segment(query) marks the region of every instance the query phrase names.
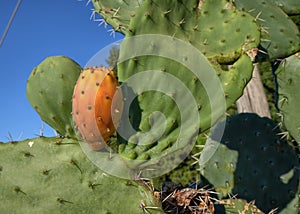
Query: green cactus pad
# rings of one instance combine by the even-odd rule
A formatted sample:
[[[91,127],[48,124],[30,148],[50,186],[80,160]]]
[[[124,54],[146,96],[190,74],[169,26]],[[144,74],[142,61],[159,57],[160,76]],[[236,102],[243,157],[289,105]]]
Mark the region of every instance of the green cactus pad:
[[[216,191],[220,193],[220,197],[227,197],[228,194],[234,195],[238,198],[247,200],[248,202],[255,201],[256,206],[262,211],[267,213],[276,207],[278,212],[287,210],[291,213],[297,213],[299,174],[299,163],[296,153],[287,141],[280,139],[280,131],[277,124],[270,119],[266,118],[262,118],[255,114],[251,113],[244,113],[229,117],[226,121],[224,133],[222,129],[223,125],[218,126],[213,132],[202,153],[200,159],[200,173],[215,187]],[[215,137],[222,135],[222,141],[218,142],[214,140]]]
[[[236,101],[242,94],[244,87],[251,77],[253,67],[250,58],[243,52],[257,46],[259,42],[259,32],[253,18],[247,14],[237,11],[226,1],[210,2],[206,1],[199,10],[198,1],[190,1],[184,4],[180,1],[169,1],[147,0],[137,11],[135,17],[131,18],[129,33],[121,45],[118,72],[119,81],[127,83],[129,88],[133,88],[133,83],[128,84],[127,80],[140,75],[141,77],[134,82],[138,85],[133,92],[138,95],[138,103],[141,114],[133,114],[130,120],[139,122],[133,125],[139,133],[131,135],[127,142],[121,144],[118,152],[130,159],[141,160],[158,159],[162,155],[168,154],[170,150],[185,151],[190,151],[193,145],[191,145],[199,130],[196,126],[200,126],[200,132],[210,128],[220,117],[224,116],[227,107]],[[166,123],[159,119],[152,125],[153,112],[159,112],[166,116]],[[229,70],[221,70],[220,62],[231,62],[234,66]],[[144,141],[147,146],[136,145],[142,141],[140,136],[150,131],[152,132]],[[185,133],[179,146],[177,142],[182,126]],[[198,112],[200,112],[200,124],[193,124],[192,120],[197,122]],[[143,90],[152,86],[156,92]],[[166,89],[168,93],[160,93],[160,89]],[[163,124],[167,126],[163,134]],[[180,107],[176,101],[183,103]],[[129,126],[120,124],[121,128]],[[182,118],[187,121],[182,122]]]
[[[200,1],[194,0],[186,2],[169,0],[165,1],[151,0],[146,0],[142,6],[138,9],[134,18],[132,18],[129,29],[131,36],[145,34],[156,34],[169,35],[188,42],[201,51],[209,59],[216,60],[221,63],[226,63],[234,61],[240,56],[242,52],[252,48],[256,48],[259,42],[259,34],[258,27],[251,16],[246,13],[236,10],[232,4],[225,0],[217,1]]]
[[[109,175],[100,170],[89,161],[83,153],[77,141],[69,139],[43,138],[36,138],[16,143],[0,144],[0,187],[1,191],[0,198],[0,213],[85,213],[144,213],[143,208],[151,213],[160,213],[160,205],[156,200],[152,194],[152,190],[148,189],[143,183],[120,179]]]
[[[298,103],[300,103],[299,87],[300,83],[300,54],[297,55],[294,55],[287,58],[282,61],[276,72],[277,81],[278,85],[278,101],[277,105],[280,110],[280,112],[283,116],[284,124],[292,136],[295,138],[300,146],[300,109]]]
[[[81,67],[76,62],[69,58],[64,56],[51,56],[42,61],[38,66],[34,68],[28,79],[26,95],[30,103],[40,116],[42,120],[48,124],[60,134],[67,137],[76,137],[73,128],[73,121],[71,113],[72,111],[72,100],[73,90],[81,71]]]
[[[221,74],[219,80],[217,73],[209,63],[203,56],[198,60],[193,61],[196,67],[201,64],[202,71],[199,76],[191,74],[190,70],[183,66],[178,62],[161,57],[142,56],[133,58],[125,67],[122,63],[118,70],[120,71],[124,70],[124,73],[119,73],[119,80],[126,80],[123,75],[133,75],[131,76],[141,75],[141,78],[137,78],[138,84],[135,93],[139,94],[138,98],[141,115],[137,114],[132,114],[132,120],[139,124],[131,124],[140,130],[141,134],[146,133],[151,129],[152,136],[144,141],[149,146],[136,146],[136,140],[133,138],[139,138],[139,133],[131,137],[128,144],[121,144],[119,152],[128,158],[133,159],[139,159],[143,157],[147,157],[147,159],[158,158],[174,148],[186,148],[194,146],[188,142],[192,142],[196,132],[198,131],[197,126],[200,126],[202,132],[207,129],[220,117],[223,116],[226,110],[226,104],[233,102],[242,94],[243,88],[251,76],[252,66],[251,60],[246,56],[244,56],[234,64],[232,70]],[[152,113],[157,111],[161,112],[167,117],[166,124],[166,132],[160,137],[159,142],[151,143],[163,129],[161,121],[154,121],[158,126],[151,126],[152,117]],[[182,126],[186,135],[184,136],[186,140],[178,147],[177,140]],[[169,93],[165,94],[158,92],[149,91],[140,93],[146,86],[152,87],[158,91],[165,88]],[[144,40],[142,50],[151,52],[151,47],[147,48],[147,44]],[[198,111],[200,111],[200,124],[197,123]],[[166,41],[162,40],[158,47],[162,47]],[[172,99],[177,99],[181,104],[179,107],[177,103]],[[234,89],[229,83],[236,82]],[[125,131],[128,126],[121,123],[121,128],[125,126]],[[144,79],[147,83],[140,82]],[[187,55],[188,61],[191,55]],[[187,121],[181,122],[182,118]],[[144,77],[144,70],[147,74]],[[187,95],[192,96],[191,100]],[[244,69],[244,72],[238,72]],[[138,117],[140,119],[133,119]]]
[[[255,213],[256,214],[263,214],[263,212],[258,209],[254,204],[255,203],[248,203],[247,201],[239,199],[223,199],[225,200],[220,200],[219,202],[215,204],[215,213],[236,213],[251,214]]]
[[[128,32],[128,28],[130,21],[131,18],[135,16],[135,13],[138,8],[143,4],[144,0],[132,0],[128,1],[124,0],[92,0],[94,7],[95,11],[101,15],[106,21],[109,24],[117,31],[122,33],[125,34]]]
[[[272,61],[278,58],[284,58],[300,50],[300,34],[298,29],[294,22],[272,1],[260,0],[255,0],[251,1],[247,0],[234,0],[235,4],[240,10],[248,12],[254,17],[255,17],[257,22],[260,26],[261,32],[261,41],[262,51],[266,52],[269,59]]]

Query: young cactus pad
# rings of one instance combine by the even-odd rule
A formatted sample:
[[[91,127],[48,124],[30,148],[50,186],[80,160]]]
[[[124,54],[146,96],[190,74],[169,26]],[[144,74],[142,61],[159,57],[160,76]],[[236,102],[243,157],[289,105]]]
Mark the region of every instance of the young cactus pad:
[[[283,117],[284,124],[287,129],[294,138],[295,138],[300,146],[300,110],[299,106],[300,100],[299,88],[300,82],[300,52],[287,58],[283,60],[276,71],[276,74],[278,86],[278,101],[277,105]]]
[[[255,114],[251,113],[243,113],[229,117],[226,121],[224,133],[223,132],[223,125],[219,124],[213,132],[200,157],[200,170],[202,175],[215,187],[216,191],[220,193],[220,197],[227,197],[229,194],[234,195],[238,198],[247,200],[248,202],[255,201],[255,205],[264,212],[267,213],[276,208],[278,212],[297,213],[298,207],[299,163],[296,153],[286,140],[280,139],[280,130],[277,124],[267,117],[262,118]],[[221,142],[216,142],[215,137],[223,133]]]
[[[90,67],[83,70],[78,80],[74,89],[73,100],[72,99],[73,105],[72,114],[77,128],[83,139],[85,141],[95,150],[99,150],[106,146],[106,143],[115,132],[117,121],[114,122],[112,116],[112,112],[117,115],[116,119],[122,112],[121,100],[113,110],[112,105],[115,93],[117,90],[118,83],[113,71],[104,67]]]
[[[40,116],[42,120],[48,124],[60,134],[67,137],[76,137],[74,132],[72,114],[71,116],[72,108],[72,96],[75,84],[81,72],[81,67],[76,62],[69,58],[64,56],[52,56],[47,58],[34,68],[28,79],[26,93],[28,99],[30,103]]]
[[[152,207],[151,213],[160,213],[160,205],[152,195],[152,191],[140,182],[136,182],[113,177],[98,169],[93,163],[88,160],[86,156],[82,151],[78,142],[72,139],[46,138],[41,137],[16,143],[0,144],[0,213],[41,213],[45,214],[62,213],[125,213],[123,214],[139,213],[143,214],[146,207]]]

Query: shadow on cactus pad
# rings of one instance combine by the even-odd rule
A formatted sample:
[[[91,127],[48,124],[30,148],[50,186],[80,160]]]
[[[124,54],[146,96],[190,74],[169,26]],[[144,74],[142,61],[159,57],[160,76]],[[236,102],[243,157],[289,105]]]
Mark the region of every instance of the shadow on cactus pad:
[[[299,163],[296,153],[286,140],[280,138],[280,130],[275,122],[268,118],[262,118],[255,114],[251,113],[243,113],[227,118],[224,133],[217,126],[214,130],[204,149],[200,159],[200,170],[202,175],[215,187],[216,191],[220,193],[220,198],[226,198],[232,194],[238,198],[247,200],[248,202],[255,201],[255,205],[261,210],[266,213],[276,209],[277,212],[286,213],[297,213],[299,176]],[[215,137],[223,133],[221,142],[214,141]]]

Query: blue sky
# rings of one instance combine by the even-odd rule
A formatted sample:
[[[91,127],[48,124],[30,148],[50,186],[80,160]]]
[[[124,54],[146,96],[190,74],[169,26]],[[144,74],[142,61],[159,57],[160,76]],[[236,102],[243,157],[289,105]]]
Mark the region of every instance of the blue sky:
[[[26,97],[26,81],[32,70],[37,65],[48,56],[59,55],[64,55],[70,57],[84,67],[89,60],[100,50],[106,46],[116,41],[120,40],[123,36],[117,33],[113,36],[109,30],[109,25],[106,29],[103,25],[98,26],[99,22],[90,20],[92,6],[92,2],[86,6],[87,0],[80,1],[76,0],[32,0],[28,1],[22,1],[11,25],[4,41],[0,47],[0,96],[1,100],[0,115],[0,142],[6,142],[10,140],[10,135],[16,140],[21,140],[36,137],[40,132],[42,124],[41,120],[39,116],[30,105]],[[4,35],[3,34],[18,0],[12,0],[8,1],[0,1],[0,36]],[[53,136],[55,132],[49,127],[45,125],[45,136]]]

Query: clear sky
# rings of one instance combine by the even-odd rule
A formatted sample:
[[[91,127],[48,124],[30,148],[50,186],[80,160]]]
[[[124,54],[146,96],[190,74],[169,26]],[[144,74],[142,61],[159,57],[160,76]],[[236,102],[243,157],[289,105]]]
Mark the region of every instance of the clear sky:
[[[88,0],[79,1],[77,0],[32,0],[28,1],[22,1],[15,16],[5,39],[0,47],[0,96],[1,100],[0,113],[0,141],[5,142],[11,140],[10,135],[16,140],[21,140],[36,137],[40,132],[42,124],[41,120],[39,116],[30,105],[26,97],[26,81],[32,70],[37,65],[48,56],[59,55],[64,55],[71,58],[84,67],[89,60],[101,49],[110,44],[123,38],[123,35],[116,33],[114,37],[109,30],[111,27],[98,26],[99,22],[94,21],[90,19],[92,12],[92,3],[87,4]],[[7,1],[0,1],[0,36],[2,36],[16,5],[19,0],[11,0]],[[54,136],[54,131],[46,125],[45,130],[45,136]]]

